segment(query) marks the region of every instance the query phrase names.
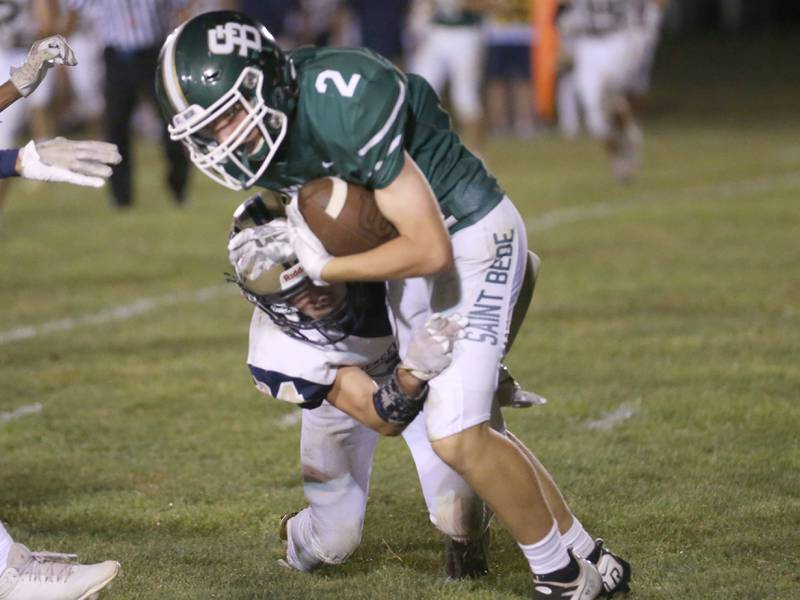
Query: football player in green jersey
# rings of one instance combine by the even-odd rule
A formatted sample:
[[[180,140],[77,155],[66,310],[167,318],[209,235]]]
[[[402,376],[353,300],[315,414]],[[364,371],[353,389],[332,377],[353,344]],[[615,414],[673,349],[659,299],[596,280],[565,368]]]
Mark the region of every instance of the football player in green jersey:
[[[427,433],[438,456],[459,473],[489,505],[520,546],[534,574],[533,598],[592,600],[604,592],[626,590],[630,571],[611,568],[607,579],[583,555],[601,564],[612,554],[593,542],[577,520],[559,528],[545,498],[546,483],[535,461],[512,441],[489,428],[490,410],[508,334],[509,318],[520,291],[527,257],[526,231],[521,216],[482,162],[462,146],[434,92],[422,78],[402,73],[385,59],[365,49],[301,48],[285,54],[265,28],[240,13],[223,11],[200,15],[178,27],[167,39],[162,50],[156,84],[171,138],[185,142],[194,163],[214,180],[236,191],[256,185],[290,194],[307,181],[331,174],[373,190],[379,210],[400,232],[396,238],[368,252],[333,258],[302,220],[295,203],[287,208],[294,250],[308,277],[319,284],[355,281],[389,281],[389,301],[402,358],[412,333],[434,312],[467,315],[466,336],[455,353],[450,367],[430,381],[425,410]]]

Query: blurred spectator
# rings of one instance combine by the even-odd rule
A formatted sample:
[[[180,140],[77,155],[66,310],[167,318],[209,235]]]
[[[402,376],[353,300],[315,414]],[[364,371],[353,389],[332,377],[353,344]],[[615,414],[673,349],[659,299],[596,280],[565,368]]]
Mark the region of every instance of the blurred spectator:
[[[131,136],[131,119],[139,98],[143,97],[156,106],[154,86],[155,72],[160,47],[173,26],[187,14],[178,12],[187,8],[188,0],[65,0],[73,18],[103,18],[95,23],[95,29],[104,46],[105,77],[104,88],[107,139],[118,146],[124,161],[115,169],[111,179],[111,205],[117,208],[128,207],[134,202]],[[186,200],[189,168],[188,159],[180,145],[169,140],[166,129],[162,127],[162,140],[168,164],[167,182],[173,202],[181,206]]]
[[[403,35],[411,0],[395,0],[391,2],[383,3],[370,0],[348,0],[348,5],[356,22],[359,40],[358,44],[371,49],[389,59],[400,68],[404,70],[404,58]]]
[[[483,68],[484,37],[482,27],[484,9],[490,3],[473,0],[416,0],[412,6],[411,25],[414,42],[409,71],[423,76],[438,94],[442,95],[445,85],[449,83],[450,101],[455,112],[459,135],[467,147],[475,152],[480,152],[483,135],[481,88]]]
[[[521,137],[530,137],[534,132],[534,112],[531,73],[531,48],[533,33],[531,23],[530,0],[505,0],[500,6],[490,13],[486,26],[487,44],[487,94],[486,99],[490,130],[494,134],[511,134]]]

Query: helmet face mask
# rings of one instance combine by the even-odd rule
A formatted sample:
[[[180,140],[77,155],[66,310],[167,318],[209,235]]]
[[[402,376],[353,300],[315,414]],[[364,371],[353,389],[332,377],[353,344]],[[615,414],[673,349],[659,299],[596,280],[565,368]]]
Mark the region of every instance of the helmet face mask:
[[[156,80],[157,93],[170,137],[186,146],[195,165],[217,183],[237,191],[249,188],[263,175],[285,138],[295,101],[296,86],[293,66],[264,26],[239,13],[228,10],[199,15],[180,26],[166,40],[161,52]],[[236,124],[224,128],[226,121]]]
[[[318,318],[314,318],[302,312],[294,302],[314,285],[296,260],[291,260],[284,263],[276,264],[262,274],[254,281],[243,278],[238,272],[228,276],[228,281],[236,284],[245,298],[267,314],[274,323],[286,334],[296,339],[317,345],[331,345],[343,340],[361,320],[351,301],[352,286],[348,285],[347,290],[329,313]],[[256,194],[241,204],[235,212],[231,232],[231,237],[246,228],[267,224],[279,215],[278,210],[270,209],[260,194]]]
[[[268,107],[262,97],[263,73],[252,67],[247,67],[240,75],[236,85],[207,109],[194,105],[175,115],[167,128],[172,140],[184,143],[194,164],[214,181],[237,191],[251,187],[262,175],[277,151],[286,134],[289,119],[285,113]],[[236,117],[241,110],[245,115],[224,139],[216,139],[215,131],[221,121]]]

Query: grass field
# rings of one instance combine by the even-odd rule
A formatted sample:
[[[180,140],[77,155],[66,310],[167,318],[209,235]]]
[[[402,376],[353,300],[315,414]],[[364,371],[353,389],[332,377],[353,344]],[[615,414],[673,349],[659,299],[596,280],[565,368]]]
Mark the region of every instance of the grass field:
[[[635,570],[633,599],[800,599],[800,112],[795,37],[766,47],[758,41],[671,47],[661,57],[642,177],[625,189],[612,184],[598,146],[587,141],[566,142],[553,137],[491,144],[487,159],[528,220],[530,245],[544,259],[537,297],[508,363],[523,382],[551,399],[545,408],[505,412],[509,425],[549,467],[585,526],[631,560]],[[195,175],[192,203],[181,211],[170,206],[160,182],[162,167],[155,150],[145,144],[138,149],[138,204],[127,214],[108,211],[102,192],[17,182],[0,230],[0,511],[14,537],[36,548],[80,552],[84,560],[119,559],[124,571],[106,597],[131,600],[298,598],[403,599],[518,599],[530,595],[526,567],[509,535],[496,528],[489,577],[473,583],[445,583],[440,572],[440,541],[429,524],[407,450],[399,439],[379,443],[362,546],[348,564],[307,575],[286,572],[275,563],[282,551],[276,532],[279,515],[303,505],[294,408],[268,399],[253,389],[245,365],[249,305],[223,284],[227,223],[240,198]]]

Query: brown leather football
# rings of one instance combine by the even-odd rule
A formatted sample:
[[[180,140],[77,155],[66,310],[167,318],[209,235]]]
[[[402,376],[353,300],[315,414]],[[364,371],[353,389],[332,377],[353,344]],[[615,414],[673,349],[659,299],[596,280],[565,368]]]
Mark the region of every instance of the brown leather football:
[[[310,181],[301,188],[298,195],[298,207],[311,230],[315,233],[330,254],[334,256],[341,256],[359,253],[372,249],[398,236],[397,230],[380,212],[375,201],[374,193],[363,187],[335,177],[325,177]]]

